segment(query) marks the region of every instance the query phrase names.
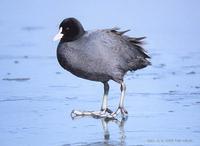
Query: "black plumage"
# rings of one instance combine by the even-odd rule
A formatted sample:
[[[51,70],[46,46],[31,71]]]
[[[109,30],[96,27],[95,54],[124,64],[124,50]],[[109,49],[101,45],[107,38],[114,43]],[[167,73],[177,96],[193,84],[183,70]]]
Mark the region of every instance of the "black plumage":
[[[60,64],[63,68],[69,71],[73,74],[79,77],[86,79],[97,81],[105,82],[111,79],[118,82],[122,81],[124,76],[127,71],[134,71],[145,67],[151,63],[146,58],[150,58],[145,52],[143,48],[141,47],[144,37],[138,38],[134,38],[126,36],[123,32],[118,31],[118,28],[97,30],[93,31],[84,31],[82,26],[79,34],[73,36],[74,30],[68,33],[64,31],[64,36],[61,40],[58,46],[57,51],[57,57]],[[64,25],[65,20],[60,26]]]
[[[73,18],[68,18],[63,20],[59,27],[61,30],[62,37],[57,48],[57,57],[58,61],[63,68],[75,75],[82,78],[90,80],[95,81],[106,83],[110,80],[113,80],[121,84],[123,81],[124,75],[129,71],[135,71],[139,69],[143,68],[151,64],[148,59],[150,58],[142,46],[144,37],[135,38],[124,35],[128,31],[120,31],[119,28],[106,29],[102,29],[89,31],[85,31],[82,25],[77,19]]]

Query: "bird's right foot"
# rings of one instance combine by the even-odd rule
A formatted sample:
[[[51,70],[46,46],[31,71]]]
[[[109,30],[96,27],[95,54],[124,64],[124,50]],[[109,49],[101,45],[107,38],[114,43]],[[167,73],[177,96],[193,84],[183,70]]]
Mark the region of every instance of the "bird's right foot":
[[[120,105],[117,110],[110,115],[114,118],[118,115],[119,115],[120,112],[121,114],[123,119],[126,119],[128,117],[128,113],[126,109],[124,107],[120,107]]]

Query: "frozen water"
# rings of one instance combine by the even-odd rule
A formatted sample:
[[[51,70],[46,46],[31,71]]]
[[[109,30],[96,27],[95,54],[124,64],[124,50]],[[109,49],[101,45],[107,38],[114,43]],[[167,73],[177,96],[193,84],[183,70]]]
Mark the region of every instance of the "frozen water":
[[[198,0],[187,1],[175,0],[164,1],[154,0],[149,1],[139,0],[116,1],[112,0],[108,1],[104,0],[98,1],[84,0],[65,1],[63,0],[56,1],[38,0],[33,1],[17,0],[19,1],[2,0],[0,7],[0,110],[0,146],[66,146],[70,145],[99,146],[114,146],[118,145],[143,146],[167,145],[174,146],[200,146],[200,64],[199,60],[200,56],[200,47],[199,43],[200,33],[200,11],[199,7],[200,3]],[[152,66],[132,73],[128,73],[125,79],[127,86],[127,91],[125,103],[126,107],[129,112],[129,118],[125,121],[105,121],[101,119],[83,118],[72,120],[70,116],[71,109],[99,110],[101,103],[101,97],[103,93],[103,84],[80,79],[63,70],[58,64],[55,56],[57,43],[52,41],[54,35],[58,30],[59,23],[64,18],[72,16],[78,18],[87,30],[90,29],[110,28],[114,26],[132,30],[128,35],[139,36],[147,36],[145,48],[148,50],[152,58]],[[111,90],[109,96],[109,105],[112,110],[117,108],[120,93],[119,85],[111,81]],[[108,125],[107,129],[103,129],[103,125]]]

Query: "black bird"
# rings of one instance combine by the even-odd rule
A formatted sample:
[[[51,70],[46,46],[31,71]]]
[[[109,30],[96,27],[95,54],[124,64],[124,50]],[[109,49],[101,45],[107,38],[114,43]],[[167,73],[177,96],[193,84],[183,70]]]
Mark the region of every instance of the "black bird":
[[[102,29],[90,31],[85,31],[82,25],[77,19],[73,18],[67,18],[62,21],[59,27],[59,33],[54,37],[54,41],[60,39],[57,49],[57,58],[60,65],[65,69],[78,77],[94,81],[98,81],[104,83],[104,94],[101,109],[99,112],[87,111],[71,111],[76,115],[89,115],[101,117],[115,117],[120,111],[123,117],[128,114],[124,107],[124,99],[126,87],[123,79],[125,74],[129,71],[136,71],[137,69],[141,69],[151,64],[148,59],[150,58],[142,47],[144,37],[130,37],[123,34],[130,30],[123,31],[119,31],[119,28],[106,29]],[[117,110],[113,113],[107,106],[107,101],[109,89],[109,85],[107,81],[112,80],[120,84],[121,88],[121,95],[119,105]]]

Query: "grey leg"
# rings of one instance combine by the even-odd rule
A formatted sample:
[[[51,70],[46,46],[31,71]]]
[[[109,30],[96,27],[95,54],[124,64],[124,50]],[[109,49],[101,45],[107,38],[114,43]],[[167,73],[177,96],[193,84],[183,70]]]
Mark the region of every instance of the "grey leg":
[[[124,100],[126,88],[126,86],[124,82],[122,82],[121,85],[120,89],[121,91],[121,95],[120,100],[119,107],[124,107]]]
[[[101,111],[102,111],[106,110],[108,103],[107,101],[108,99],[109,85],[106,81],[104,84],[104,93],[102,102]]]
[[[122,81],[120,85],[121,85],[120,90],[121,88],[121,93],[119,105],[117,110],[113,113],[111,114],[113,117],[117,116],[121,111],[121,113],[123,117],[127,116],[128,112],[125,110],[124,105],[124,99],[125,95],[126,87],[125,83]]]
[[[99,118],[106,117],[111,117],[111,115],[109,115],[113,112],[111,110],[107,108],[108,104],[108,98],[109,86],[108,82],[104,82],[104,92],[102,104],[101,106],[101,110],[99,111],[79,111],[73,110],[71,114],[72,117],[81,116],[91,116]]]
[[[109,86],[108,82],[105,82],[104,85],[104,93],[102,102],[101,111],[111,113],[113,112],[108,108],[108,98]]]

